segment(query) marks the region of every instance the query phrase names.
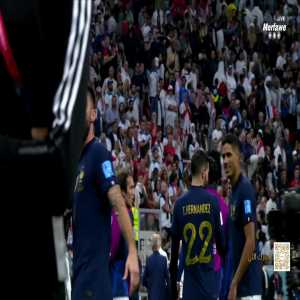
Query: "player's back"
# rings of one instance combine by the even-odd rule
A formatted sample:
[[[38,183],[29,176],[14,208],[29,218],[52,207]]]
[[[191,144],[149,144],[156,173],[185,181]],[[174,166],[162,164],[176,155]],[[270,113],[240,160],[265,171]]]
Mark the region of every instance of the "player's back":
[[[176,202],[174,211],[173,234],[182,240],[182,247],[184,258],[184,276],[183,299],[187,300],[206,299],[218,299],[216,274],[214,270],[213,249],[213,244],[215,239],[219,249],[224,248],[224,238],[220,216],[220,211],[217,198],[207,192],[204,188],[192,186],[190,190],[181,198]]]

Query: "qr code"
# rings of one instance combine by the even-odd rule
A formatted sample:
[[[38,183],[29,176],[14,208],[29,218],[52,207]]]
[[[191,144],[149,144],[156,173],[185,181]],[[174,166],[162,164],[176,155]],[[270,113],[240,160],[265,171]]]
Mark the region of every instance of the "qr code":
[[[279,272],[285,272],[290,271],[290,243],[288,242],[274,242],[274,249],[273,247],[274,255],[274,271]]]

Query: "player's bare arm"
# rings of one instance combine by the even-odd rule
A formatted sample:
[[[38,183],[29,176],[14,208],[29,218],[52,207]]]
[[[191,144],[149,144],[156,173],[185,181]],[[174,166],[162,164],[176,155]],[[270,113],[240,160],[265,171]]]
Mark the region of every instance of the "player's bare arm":
[[[122,196],[120,187],[118,185],[114,185],[108,192],[108,197],[112,206],[116,211],[118,215],[118,219],[122,233],[128,245],[128,251],[129,251],[125,269],[124,279],[128,277],[128,272],[130,275],[130,293],[132,293],[137,287],[139,283],[139,269],[137,256],[137,252],[135,244],[134,236],[132,227],[123,196]]]
[[[235,273],[231,284],[230,291],[228,296],[228,300],[232,300],[235,299],[234,294],[236,295],[236,291],[239,283],[247,270],[251,261],[249,258],[252,257],[253,253],[255,249],[255,227],[253,222],[250,222],[244,226],[245,242],[242,254],[239,265]],[[235,289],[235,294],[234,292]]]

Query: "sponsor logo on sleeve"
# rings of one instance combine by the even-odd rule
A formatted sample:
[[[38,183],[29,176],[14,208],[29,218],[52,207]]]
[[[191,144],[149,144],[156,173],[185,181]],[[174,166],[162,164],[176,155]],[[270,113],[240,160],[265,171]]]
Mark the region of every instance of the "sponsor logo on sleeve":
[[[249,200],[244,200],[244,210],[245,214],[251,214],[251,201]]]
[[[102,170],[105,178],[107,179],[113,177],[114,175],[113,167],[111,161],[107,160],[102,163]]]

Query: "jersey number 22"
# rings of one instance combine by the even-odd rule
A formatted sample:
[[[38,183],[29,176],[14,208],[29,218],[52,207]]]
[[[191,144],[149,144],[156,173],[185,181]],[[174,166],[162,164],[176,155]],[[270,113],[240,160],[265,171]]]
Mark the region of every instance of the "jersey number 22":
[[[207,255],[206,253],[209,245],[209,243],[212,237],[212,227],[211,223],[207,221],[204,221],[200,224],[199,229],[199,234],[200,238],[203,243],[200,253],[198,256],[191,257],[191,254],[194,243],[196,239],[197,234],[195,225],[191,223],[187,223],[184,227],[183,232],[183,236],[186,243],[188,243],[187,248],[186,258],[185,260],[186,266],[190,266],[199,263],[199,264],[208,263],[210,262],[212,258],[211,254]],[[204,234],[204,230],[207,229],[207,234],[205,238]],[[190,232],[190,238],[188,235],[189,230]]]

